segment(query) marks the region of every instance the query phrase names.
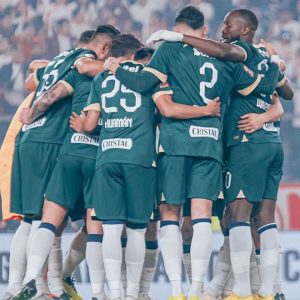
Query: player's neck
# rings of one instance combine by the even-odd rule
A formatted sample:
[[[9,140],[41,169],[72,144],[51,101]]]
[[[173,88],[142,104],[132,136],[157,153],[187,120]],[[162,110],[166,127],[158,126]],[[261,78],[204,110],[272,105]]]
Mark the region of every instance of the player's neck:
[[[241,40],[247,43],[254,43],[254,38],[255,34],[252,30],[252,32],[250,32],[246,35],[240,37]]]
[[[249,36],[245,36],[247,37],[241,37],[241,40],[247,43],[253,43],[254,42],[254,38]]]
[[[132,55],[128,55],[130,56],[122,56],[117,58],[120,63],[122,63],[124,61],[132,60]]]

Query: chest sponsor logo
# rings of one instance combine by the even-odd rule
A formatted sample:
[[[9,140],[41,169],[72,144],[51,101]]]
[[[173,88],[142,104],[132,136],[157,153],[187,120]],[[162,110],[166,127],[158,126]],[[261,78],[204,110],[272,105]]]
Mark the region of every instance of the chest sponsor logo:
[[[192,126],[190,126],[189,131],[189,133],[192,138],[199,137],[206,137],[218,140],[219,136],[219,130],[218,128],[210,127]]]
[[[107,128],[128,128],[132,127],[133,123],[133,120],[134,119],[125,117],[126,118],[119,118],[107,119],[104,123],[104,127]]]
[[[44,117],[36,121],[31,124],[27,125],[23,125],[22,127],[22,131],[24,132],[30,129],[43,126],[44,125],[46,121],[46,117]]]
[[[122,149],[129,150],[131,149],[133,144],[132,139],[128,138],[125,139],[121,138],[116,138],[112,139],[107,139],[103,140],[101,145],[102,147],[102,151],[104,151],[110,149]]]
[[[79,133],[76,133],[72,135],[71,139],[71,143],[76,144],[86,144],[95,146],[99,146],[99,137],[97,136],[90,136]]]
[[[273,122],[268,122],[270,123],[266,123],[263,125],[263,129],[266,131],[273,132],[279,132],[278,128],[276,127],[275,126]]]

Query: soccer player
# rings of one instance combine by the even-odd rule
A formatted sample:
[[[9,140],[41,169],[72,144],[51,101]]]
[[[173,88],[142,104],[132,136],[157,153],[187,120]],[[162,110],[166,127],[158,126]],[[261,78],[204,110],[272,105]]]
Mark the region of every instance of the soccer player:
[[[264,73],[268,67],[269,56],[265,48],[261,45],[253,45],[253,39],[258,23],[255,15],[249,10],[242,9],[236,10],[228,14],[225,18],[222,32],[222,36],[225,42],[233,44],[224,44],[216,42],[210,40],[200,39],[190,36],[184,35],[182,40],[187,43],[197,48],[198,50],[221,59],[237,61],[244,61],[247,66],[260,73]],[[275,112],[272,116],[271,111],[263,112],[271,105],[267,104],[264,109],[259,109],[255,108],[256,104],[256,98],[254,98],[254,107],[249,104],[250,102],[244,103],[240,113],[233,122],[239,123],[239,129],[248,134],[252,133],[251,137],[259,136],[262,132],[266,132],[267,139],[272,135],[272,131],[277,131],[276,126],[272,123],[266,123],[274,119],[279,119]],[[282,75],[278,84],[278,91],[284,98],[291,98],[293,93],[287,82]],[[154,33],[150,40],[159,40],[163,39],[176,41],[180,34],[176,33],[169,33],[167,31]],[[260,293],[265,294],[270,293],[270,282],[273,276],[266,275],[271,271],[269,270],[262,275],[263,284]],[[274,201],[271,201],[272,208],[261,206],[260,211],[260,217],[266,217],[266,211],[272,216],[268,222],[273,222],[275,210]],[[218,280],[226,279],[226,272],[224,272],[220,279],[220,273]],[[234,104],[230,111],[241,104],[238,102],[233,102]],[[262,99],[270,96],[260,95],[262,102],[269,100]],[[273,261],[273,269],[275,266],[276,254]],[[221,248],[229,250],[229,244],[226,243],[227,247]],[[269,284],[268,292],[266,289],[265,284]],[[255,133],[253,131],[263,128]],[[211,283],[209,288],[213,287]],[[238,122],[238,118],[242,119]],[[275,132],[275,140],[277,134]],[[244,292],[247,291],[243,287]],[[264,220],[263,223],[268,221]]]
[[[66,99],[53,106],[40,118],[35,122],[29,125],[24,125],[21,133],[18,138],[18,143],[15,153],[12,188],[12,211],[17,211],[25,214],[36,215],[40,215],[43,202],[43,195],[45,191],[45,187],[47,183],[53,167],[61,144],[68,128],[68,117],[70,113],[70,102]],[[41,93],[47,91],[54,84],[68,73],[73,65],[81,59],[88,56],[94,58],[98,55],[103,56],[109,47],[109,36],[102,34],[101,26],[98,31],[91,40],[89,46],[94,51],[82,49],[78,49],[66,51],[52,60],[46,68],[44,74],[40,71],[42,78],[37,88],[33,104],[30,111],[34,112],[38,101],[35,101]],[[38,192],[32,194],[29,187],[32,186],[33,179]],[[27,117],[28,109],[20,113]],[[108,38],[100,40],[98,39],[103,35]],[[33,171],[32,166],[37,166]]]
[[[156,163],[155,142],[155,117],[154,112],[155,106],[151,99],[152,93],[155,101],[163,102],[160,109],[163,114],[168,114],[174,117],[189,117],[205,115],[205,109],[201,108],[172,103],[171,99],[161,99],[163,94],[171,94],[169,85],[163,85],[153,92],[142,95],[128,89],[124,86],[110,73],[102,73],[95,78],[87,107],[88,114],[84,124],[84,129],[88,131],[94,128],[101,112],[101,117],[103,125],[100,137],[100,147],[96,165],[96,170],[94,182],[94,205],[97,217],[103,220],[104,235],[103,240],[103,257],[110,293],[110,299],[120,299],[120,274],[122,255],[120,239],[125,222],[127,227],[127,243],[125,255],[127,282],[126,299],[138,299],[139,285],[145,252],[145,242],[144,237],[146,225],[149,220],[153,207],[155,195],[155,168]],[[140,44],[132,35],[121,35],[113,42],[112,53],[122,60],[131,58],[133,52]],[[125,61],[121,66],[131,72],[139,72],[143,66],[137,63]]]
[[[161,185],[162,195],[167,203],[160,206],[161,218],[161,249],[163,256],[166,270],[172,286],[173,299],[183,299],[181,283],[181,263],[182,251],[178,223],[181,205],[188,198],[192,198],[192,216],[194,233],[191,252],[192,260],[192,283],[189,295],[191,299],[198,298],[209,260],[211,250],[212,236],[210,223],[212,200],[216,200],[222,187],[221,176],[222,150],[221,140],[222,122],[217,118],[194,119],[190,121],[181,121],[163,118],[161,128],[160,149],[165,151],[158,160],[159,176],[158,184]],[[121,68],[111,59],[110,69],[120,81],[130,88],[139,92],[146,91],[157,82],[168,80],[174,91],[174,101],[184,101],[189,104],[205,106],[210,100],[219,95],[225,105],[227,98],[234,85],[242,94],[246,95],[250,93],[258,86],[258,90],[270,91],[274,89],[275,84],[270,85],[260,81],[261,78],[241,64],[223,63],[181,43],[164,43],[156,52],[148,65],[143,72],[133,74]],[[206,35],[203,25],[203,14],[193,7],[187,7],[181,11],[176,19],[176,30],[198,36]],[[278,68],[269,71],[274,77],[278,76]],[[182,178],[188,178],[187,182]],[[265,89],[266,85],[270,89]]]
[[[10,207],[10,191],[11,167],[13,155],[11,151],[14,149],[15,139],[23,125],[19,120],[20,111],[25,107],[30,107],[36,87],[35,73],[38,69],[46,67],[49,62],[48,60],[33,60],[29,66],[29,73],[30,73],[25,82],[25,87],[27,91],[32,92],[21,104],[16,113],[7,132],[5,140],[3,142],[1,149],[1,155],[3,151],[4,166],[8,169],[3,170],[3,174],[6,174],[8,181],[2,180],[1,183],[2,209],[2,215],[6,218],[7,214],[5,210],[6,205]],[[20,247],[14,247],[15,242],[17,245],[23,244],[26,248],[26,243],[31,227],[30,220],[27,218],[22,230],[17,233],[14,237],[10,253],[9,276],[9,283],[6,294],[4,298],[11,297],[13,293],[17,292],[21,287],[24,276],[24,268],[26,268],[26,263],[25,250]],[[64,265],[64,278],[68,277],[75,270],[71,266],[78,265],[78,251],[73,250],[74,247],[79,248],[77,240],[80,241],[80,237],[84,231],[80,231],[74,238]],[[60,257],[59,251],[51,251],[49,260],[47,277],[53,288],[57,279],[57,263],[60,263]],[[91,37],[95,31],[93,29],[82,33],[79,40],[79,47],[85,47]],[[85,249],[84,251],[84,258],[85,256]]]

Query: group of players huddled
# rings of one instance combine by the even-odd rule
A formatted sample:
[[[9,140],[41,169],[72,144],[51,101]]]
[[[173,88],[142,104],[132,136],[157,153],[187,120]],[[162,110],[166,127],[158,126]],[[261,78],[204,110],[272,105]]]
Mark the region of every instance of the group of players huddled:
[[[281,289],[279,263],[280,249],[275,221],[275,210],[278,187],[282,175],[283,153],[279,132],[280,118],[283,112],[278,95],[286,99],[293,98],[293,92],[283,72],[285,66],[272,45],[264,41],[257,45],[252,42],[259,23],[254,13],[243,8],[226,14],[222,31],[222,43],[208,39],[203,13],[189,5],[180,11],[175,20],[175,32],[161,30],[151,35],[147,43],[164,41],[156,50],[145,48],[137,38],[130,34],[123,34],[111,25],[101,25],[82,34],[78,48],[65,51],[49,61],[33,61],[25,86],[32,94],[22,103],[19,117],[22,127],[15,140],[11,182],[11,211],[24,216],[15,234],[11,248],[9,285],[4,299],[80,299],[71,280],[72,274],[78,264],[85,258],[88,264],[93,300],[120,299],[125,295],[126,300],[151,299],[149,291],[157,260],[157,222],[160,221],[159,242],[165,268],[171,287],[171,300],[265,300],[284,300]],[[212,281],[204,287],[203,283],[212,251],[212,215],[219,216],[224,238]],[[85,226],[75,236],[67,256],[62,265],[61,237],[69,216],[73,220],[85,219]],[[189,276],[190,287],[186,298],[182,286],[182,261]],[[104,287],[105,281],[108,287],[107,296]]]

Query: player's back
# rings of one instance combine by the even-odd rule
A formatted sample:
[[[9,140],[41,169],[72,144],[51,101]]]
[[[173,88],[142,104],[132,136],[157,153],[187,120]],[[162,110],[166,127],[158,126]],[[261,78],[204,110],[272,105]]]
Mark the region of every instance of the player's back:
[[[253,83],[253,77],[241,84],[240,78],[243,78],[243,72],[247,73],[240,64],[236,64],[229,62],[224,62],[200,52],[192,47],[182,43],[171,43],[167,42],[161,45],[145,69],[158,77],[163,81],[167,80],[173,91],[173,100],[176,102],[191,105],[205,106],[210,101],[219,96],[222,104],[220,110],[224,112],[229,95],[234,86],[242,90]],[[222,161],[222,146],[221,142],[222,128],[222,118],[218,117],[204,117],[200,118],[185,120],[176,120],[168,118],[163,118],[161,126],[161,144],[166,152],[171,155],[207,156]]]
[[[96,157],[97,148],[99,145],[99,134],[101,127],[100,125],[90,134],[86,134],[77,132],[68,125],[68,131],[61,149],[60,151],[60,155],[68,154],[69,155],[82,157],[86,158],[95,159]],[[91,77],[80,74],[76,69],[74,69],[66,75],[61,82],[70,90],[71,95],[72,99],[71,104],[71,112],[80,115],[84,108],[89,95],[93,78]],[[70,114],[67,118],[68,121]]]
[[[71,112],[71,101],[72,97],[65,97],[65,98],[52,105],[38,120],[29,125],[24,125],[18,139],[19,144],[26,142],[38,142],[60,144],[63,142],[69,122],[68,118]],[[86,56],[90,56],[94,55],[92,51],[83,49],[73,49],[63,52],[50,61],[48,65],[43,69],[39,70],[37,73],[39,81],[32,104],[37,100],[40,95],[47,91],[60,80],[66,76],[73,66],[77,59]]]
[[[152,166],[156,158],[155,145],[155,106],[153,100],[151,99],[152,93],[142,95],[127,88],[118,81],[112,73],[104,72],[97,76],[94,81],[100,89],[101,96],[100,103],[102,127],[100,137],[100,147],[97,158],[97,166],[107,163],[127,163],[141,165],[147,167]],[[132,72],[141,72],[143,65],[130,61],[126,61],[121,64],[122,67]]]

